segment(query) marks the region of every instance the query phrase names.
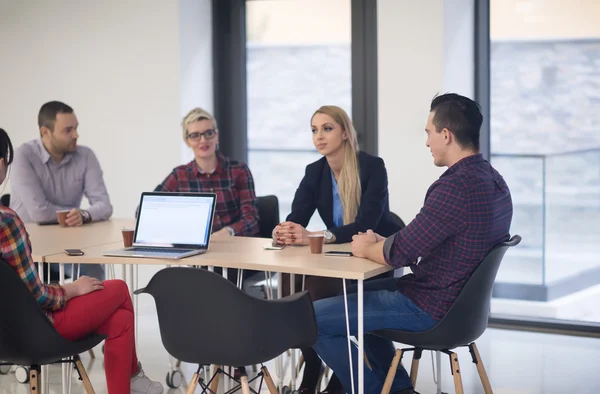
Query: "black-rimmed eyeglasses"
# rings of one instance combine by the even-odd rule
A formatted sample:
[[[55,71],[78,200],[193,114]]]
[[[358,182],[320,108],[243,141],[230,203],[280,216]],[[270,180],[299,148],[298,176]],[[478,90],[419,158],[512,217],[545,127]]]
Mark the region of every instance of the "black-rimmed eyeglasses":
[[[217,134],[216,130],[210,129],[203,132],[195,132],[187,134],[187,139],[191,140],[192,141],[199,141],[203,136],[207,140],[213,139],[216,135]]]

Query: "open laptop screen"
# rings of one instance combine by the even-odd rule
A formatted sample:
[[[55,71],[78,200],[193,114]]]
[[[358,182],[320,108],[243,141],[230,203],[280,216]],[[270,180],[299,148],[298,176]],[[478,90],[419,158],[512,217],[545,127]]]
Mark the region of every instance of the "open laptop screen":
[[[216,196],[212,194],[188,193],[143,193],[142,196],[134,240],[134,246],[153,246],[201,248],[207,247],[209,242]]]

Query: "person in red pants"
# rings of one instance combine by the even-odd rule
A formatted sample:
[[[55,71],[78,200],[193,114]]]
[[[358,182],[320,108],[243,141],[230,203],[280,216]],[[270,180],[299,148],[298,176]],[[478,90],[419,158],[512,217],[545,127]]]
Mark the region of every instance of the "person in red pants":
[[[47,285],[40,280],[31,255],[31,245],[23,223],[16,213],[7,207],[0,206],[0,259],[11,266],[22,279],[59,333],[68,340],[78,340],[92,333],[107,335],[104,357],[105,372],[109,394],[161,394],[164,390],[161,383],[151,381],[144,373],[137,359],[135,345],[134,314],[132,302],[127,285],[122,280],[109,280],[103,282],[95,278],[83,276],[73,282],[62,286],[53,284]],[[8,134],[0,127],[0,184],[4,182],[13,157],[13,148]]]

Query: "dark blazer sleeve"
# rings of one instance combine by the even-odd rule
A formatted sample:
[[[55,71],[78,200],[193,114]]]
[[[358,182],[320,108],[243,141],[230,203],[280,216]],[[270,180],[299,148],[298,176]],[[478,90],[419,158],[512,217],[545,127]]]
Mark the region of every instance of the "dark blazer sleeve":
[[[286,220],[296,223],[306,228],[316,208],[316,185],[318,185],[319,179],[317,162],[309,165],[306,167],[305,174],[295,194],[292,204],[292,209]]]
[[[337,228],[329,229],[336,236],[336,243],[344,243],[352,241],[352,236],[360,232],[365,232],[370,229],[374,231],[379,223],[384,211],[388,195],[388,183],[387,174],[384,162],[380,157],[370,157],[369,160],[364,160],[359,163],[361,168],[361,178],[366,179],[366,182],[361,182],[363,187],[361,201],[356,219],[353,223]]]

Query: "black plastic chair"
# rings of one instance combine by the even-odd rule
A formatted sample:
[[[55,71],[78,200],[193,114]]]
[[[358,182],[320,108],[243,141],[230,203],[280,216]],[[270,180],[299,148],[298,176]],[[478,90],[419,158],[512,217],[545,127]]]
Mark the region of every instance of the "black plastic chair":
[[[476,365],[485,393],[492,394],[492,389],[487,374],[474,341],[480,337],[487,327],[493,286],[500,264],[508,248],[518,245],[522,239],[519,235],[515,235],[508,241],[495,246],[482,261],[466,284],[446,315],[436,326],[429,330],[421,333],[406,332],[394,330],[380,330],[370,333],[397,342],[412,346],[414,348],[398,349],[394,357],[381,394],[388,394],[399,364],[405,351],[414,351],[410,374],[413,386],[415,387],[419,363],[423,350],[440,351],[449,355],[456,393],[462,394],[463,390],[457,354],[450,350],[460,347],[468,347],[473,361]]]
[[[173,267],[164,269],[155,274],[146,288],[135,291],[135,294],[147,293],[155,298],[162,341],[167,351],[178,360],[200,365],[188,388],[188,392],[194,392],[198,382],[203,389],[215,392],[219,374],[227,375],[220,366],[206,384],[199,376],[202,366],[209,365],[240,367],[242,393],[250,393],[249,383],[243,366],[261,364],[278,356],[290,348],[312,347],[317,339],[317,329],[313,306],[309,294],[305,291],[279,300],[263,300],[250,296],[222,277],[207,270],[184,267]],[[255,379],[264,378],[271,394],[277,394],[277,390],[265,366]]]
[[[10,194],[5,194],[1,196],[0,197],[0,204],[1,204],[6,207],[9,207],[10,205]]]
[[[262,196],[257,198],[257,202],[259,231],[259,237],[271,239],[273,230],[279,223],[279,209],[278,198],[274,195],[269,195],[267,196]],[[236,270],[238,275],[242,275],[242,288],[247,289],[253,288],[255,283],[261,280],[265,273],[251,270]],[[221,274],[222,272],[221,268],[216,268],[215,272]]]
[[[272,238],[273,229],[279,224],[280,217],[279,216],[279,209],[278,198],[274,195],[270,195],[266,196],[258,197],[257,204],[259,220],[260,237],[267,238]]]
[[[78,355],[91,349],[102,341],[106,336],[92,335],[84,339],[75,342],[67,340],[58,333],[20,277],[6,262],[0,260],[0,300],[0,316],[5,316],[0,321],[0,355],[1,365],[20,365],[29,367],[29,376],[30,392],[37,393],[40,389],[40,366],[49,364],[64,363],[74,364],[87,393],[93,394],[94,390]]]
[[[395,213],[390,211],[390,214],[394,220],[400,227],[400,229],[402,229],[406,226],[402,219],[396,214]]]

